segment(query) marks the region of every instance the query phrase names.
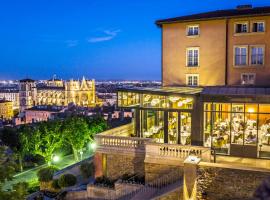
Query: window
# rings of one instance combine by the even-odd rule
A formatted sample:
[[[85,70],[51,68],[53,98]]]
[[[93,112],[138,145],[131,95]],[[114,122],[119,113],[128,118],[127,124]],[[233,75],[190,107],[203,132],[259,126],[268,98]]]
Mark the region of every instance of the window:
[[[253,23],[252,32],[265,32],[265,23],[263,22],[255,22]]]
[[[186,75],[186,84],[189,86],[198,86],[199,84],[199,75],[195,74],[190,74]]]
[[[235,66],[246,65],[247,65],[247,47],[235,47],[235,50],[234,55],[235,53],[234,57],[235,55],[234,62]]]
[[[187,66],[190,67],[195,67],[199,66],[199,48],[188,48],[187,51]]]
[[[255,83],[255,79],[256,75],[253,73],[244,73],[242,74],[241,75],[241,83],[244,85],[254,85]]]
[[[199,25],[191,25],[187,27],[187,35],[190,36],[195,36],[199,35]]]
[[[251,47],[251,65],[263,65],[264,63],[264,47],[253,47],[255,46]]]
[[[236,23],[235,26],[235,33],[247,33],[248,31],[248,23]]]

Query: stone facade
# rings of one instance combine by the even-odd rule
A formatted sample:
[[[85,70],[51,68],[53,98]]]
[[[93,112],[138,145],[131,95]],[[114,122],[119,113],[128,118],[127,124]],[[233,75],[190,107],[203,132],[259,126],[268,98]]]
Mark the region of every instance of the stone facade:
[[[57,81],[51,80],[41,85],[36,83],[35,81],[30,79],[26,79],[20,80],[19,89],[19,104],[21,112],[27,109],[37,105],[50,105],[65,106],[69,104],[69,103],[73,103],[79,106],[89,107],[92,106],[94,107],[97,104],[95,92],[95,80],[87,80],[83,77],[81,81],[70,80],[65,82],[58,80]]]
[[[144,156],[139,154],[137,155],[133,155],[113,154],[104,154],[98,153],[95,157],[94,161],[95,163],[95,169],[96,169],[95,173],[95,177],[101,176],[103,175],[109,178],[110,179],[115,180],[121,177],[122,175],[127,174],[131,175],[134,174],[140,174],[143,176],[145,172],[144,167]]]
[[[157,164],[149,163],[145,163],[145,180],[146,182],[150,182],[162,176],[163,175],[168,174],[174,171],[179,170],[181,174],[182,172],[183,174],[183,167],[175,166],[171,165]]]
[[[227,168],[204,166],[200,166],[199,164],[197,172],[197,199],[200,200],[247,200],[251,199],[256,189],[262,182],[266,177],[270,176],[270,172],[240,169]]]

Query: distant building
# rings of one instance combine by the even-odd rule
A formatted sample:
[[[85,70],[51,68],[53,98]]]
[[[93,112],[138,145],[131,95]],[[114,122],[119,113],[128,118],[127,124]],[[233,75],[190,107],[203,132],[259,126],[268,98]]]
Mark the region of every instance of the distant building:
[[[25,123],[33,123],[37,122],[46,121],[54,118],[54,114],[56,114],[62,112],[66,109],[66,107],[60,106],[36,106],[25,110]]]
[[[53,79],[49,80],[44,84],[36,84],[35,80],[27,79],[20,80],[19,87],[19,104],[21,112],[34,106],[39,105],[47,105],[66,106],[70,103],[74,103],[79,106],[88,107],[92,107],[97,104],[95,92],[95,80],[87,80],[84,78],[80,81],[71,80],[65,82],[61,80],[57,79]]]
[[[14,102],[13,103],[13,109],[19,109],[19,90],[16,88],[3,88],[5,89],[0,89],[0,99],[4,99],[10,101]]]
[[[13,116],[13,105],[12,101],[4,100],[0,100],[0,118],[3,119],[11,119]]]

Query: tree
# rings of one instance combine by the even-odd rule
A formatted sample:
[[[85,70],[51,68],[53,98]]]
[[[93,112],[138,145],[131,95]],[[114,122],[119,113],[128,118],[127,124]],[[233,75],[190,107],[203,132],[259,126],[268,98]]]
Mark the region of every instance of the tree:
[[[15,173],[17,165],[16,164],[12,155],[7,152],[7,148],[3,146],[0,146],[0,199],[6,200],[25,199],[21,196],[26,196],[24,195],[28,192],[22,188],[20,190],[19,184],[14,185],[13,187],[13,191],[3,191],[2,186],[5,181],[10,180],[11,180],[13,176]],[[21,187],[21,182],[20,185]],[[19,198],[14,198],[17,197]]]
[[[4,144],[9,147],[18,158],[20,171],[23,171],[23,167],[22,160],[25,154],[24,148],[21,143],[20,138],[20,134],[18,130],[14,128],[9,127],[5,127],[2,131],[2,134],[1,139]]]
[[[62,188],[73,186],[76,184],[77,180],[75,176],[71,174],[63,174],[63,176],[62,174],[58,180],[58,185]]]
[[[84,146],[89,139],[89,133],[88,125],[83,117],[74,117],[74,116],[66,119],[63,123],[63,137],[66,142],[71,145],[73,152],[74,158],[77,162],[79,160],[78,157],[78,151],[83,149]]]
[[[40,169],[37,173],[38,179],[40,182],[48,182],[52,180],[53,180],[53,176],[54,174],[57,170],[57,168],[51,166],[44,168]]]
[[[59,148],[62,144],[61,128],[61,124],[59,120],[55,120],[57,121],[42,122],[38,124],[33,128],[32,129],[28,127],[21,135],[21,142],[24,147],[24,150],[34,155],[39,155],[43,157],[48,164],[49,165],[51,164],[52,156],[55,150],[55,149]],[[28,131],[28,133],[25,132]]]
[[[105,131],[107,128],[107,124],[105,120],[101,117],[95,117],[97,118],[89,119],[89,117],[87,121],[88,125],[90,134],[89,135],[90,141],[93,141],[94,139],[94,135],[101,132]]]

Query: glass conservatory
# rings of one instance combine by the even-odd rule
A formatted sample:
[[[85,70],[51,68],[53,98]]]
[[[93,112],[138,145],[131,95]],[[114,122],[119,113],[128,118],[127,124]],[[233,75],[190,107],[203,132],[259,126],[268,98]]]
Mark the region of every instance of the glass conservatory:
[[[145,138],[154,138],[156,142],[165,143],[186,145],[191,144],[192,121],[192,114],[196,100],[196,96],[202,90],[199,88],[188,88],[152,88],[122,89],[118,90],[118,106],[124,108],[134,108],[135,112],[136,130],[136,135]]]

